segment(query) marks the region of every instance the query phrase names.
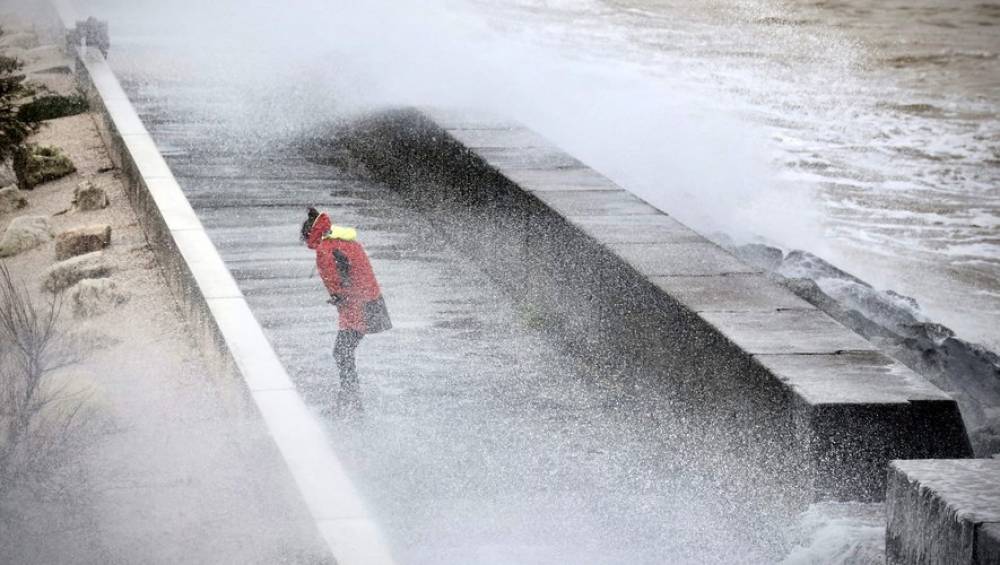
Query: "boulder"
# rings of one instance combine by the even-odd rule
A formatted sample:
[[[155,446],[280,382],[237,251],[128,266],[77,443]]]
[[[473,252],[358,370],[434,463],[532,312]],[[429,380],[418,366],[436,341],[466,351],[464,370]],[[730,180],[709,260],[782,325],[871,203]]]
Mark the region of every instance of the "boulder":
[[[88,226],[69,230],[60,233],[56,238],[56,259],[61,261],[69,258],[104,249],[111,244],[111,226],[106,224]]]
[[[9,225],[0,239],[0,257],[9,257],[46,243],[52,239],[48,218],[40,216],[24,216],[14,219]]]
[[[107,312],[127,302],[129,296],[124,292],[119,290],[115,282],[109,278],[101,278],[99,279],[88,279],[82,280],[71,288],[69,292],[70,301],[72,305],[74,315],[79,318],[96,316]]]
[[[776,271],[780,267],[784,257],[784,253],[781,249],[761,244],[747,244],[732,248],[731,250],[738,258],[752,266],[760,268],[770,272]]]
[[[43,275],[43,288],[53,293],[59,293],[83,280],[103,278],[110,276],[112,269],[101,251],[97,251],[69,259],[55,264],[48,268]]]
[[[860,285],[869,286],[866,282],[838,268],[817,256],[801,250],[793,250],[786,255],[777,271],[780,274],[789,278],[809,278],[814,280],[827,279],[836,279],[853,282]]]
[[[75,165],[60,149],[52,146],[30,146],[26,149],[16,153],[14,161],[14,169],[18,177],[18,186],[23,190],[30,190],[38,185],[58,179],[73,173],[76,171]]]
[[[0,189],[0,214],[5,214],[25,208],[28,204],[27,200],[23,193],[15,186],[8,186]]]
[[[84,181],[78,185],[74,191],[73,202],[74,211],[90,211],[99,210],[105,208],[109,205],[109,199],[104,189],[97,186],[91,181]]]

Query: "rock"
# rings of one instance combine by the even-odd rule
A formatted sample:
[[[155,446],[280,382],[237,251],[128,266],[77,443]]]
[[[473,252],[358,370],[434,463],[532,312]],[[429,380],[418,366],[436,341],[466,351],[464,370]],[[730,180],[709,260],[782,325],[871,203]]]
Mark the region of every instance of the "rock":
[[[23,216],[13,220],[7,228],[0,242],[0,257],[9,257],[31,249],[48,242],[52,239],[48,218],[40,216]]]
[[[56,259],[61,261],[76,256],[105,249],[111,242],[111,225],[103,224],[73,229],[62,232],[56,238]]]
[[[817,256],[801,250],[794,250],[789,252],[782,262],[777,272],[789,278],[808,278],[816,280],[823,279],[841,279],[863,285],[870,286],[860,279],[838,268]]]
[[[50,146],[30,146],[25,150],[17,152],[14,161],[14,170],[18,177],[18,186],[23,190],[30,190],[38,185],[58,179],[73,173],[77,170],[71,160],[58,148]]]
[[[0,163],[0,186],[17,185],[17,177],[10,162]]]
[[[126,302],[129,298],[127,294],[119,290],[114,281],[108,278],[82,280],[71,288],[69,292],[70,300],[73,308],[73,312],[76,317],[91,317],[105,313]]]
[[[25,208],[28,204],[26,197],[23,194],[16,186],[8,186],[0,190],[0,214],[5,214]]]
[[[761,244],[748,244],[732,248],[731,250],[738,258],[752,266],[760,268],[767,271],[776,271],[780,266],[785,255],[781,249]]]
[[[73,201],[73,206],[76,211],[92,211],[106,208],[109,204],[109,199],[104,189],[97,186],[91,181],[84,181],[78,185],[74,192]]]
[[[98,251],[69,259],[55,264],[48,268],[43,275],[43,288],[53,293],[59,293],[85,279],[96,279],[110,276],[112,269],[105,259],[103,252]]]

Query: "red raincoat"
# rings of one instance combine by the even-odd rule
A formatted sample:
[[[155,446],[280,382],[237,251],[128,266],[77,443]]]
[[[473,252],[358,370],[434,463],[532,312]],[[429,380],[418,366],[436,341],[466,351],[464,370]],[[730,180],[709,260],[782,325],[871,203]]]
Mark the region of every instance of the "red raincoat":
[[[379,286],[367,255],[360,243],[356,241],[355,229],[333,226],[328,215],[322,212],[315,220],[306,241],[309,248],[315,250],[318,270],[323,281],[331,296],[338,300],[339,328],[343,330],[352,330],[364,334],[381,332],[390,328],[391,324]]]

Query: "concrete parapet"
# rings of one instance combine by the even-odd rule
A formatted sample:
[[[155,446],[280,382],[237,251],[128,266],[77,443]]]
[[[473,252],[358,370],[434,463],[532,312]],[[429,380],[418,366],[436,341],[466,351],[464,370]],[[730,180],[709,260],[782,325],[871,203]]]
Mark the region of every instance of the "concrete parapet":
[[[339,142],[378,179],[407,192],[453,240],[477,256],[486,272],[540,312],[582,355],[610,369],[620,360],[642,367],[658,384],[727,431],[733,450],[746,456],[757,468],[755,476],[804,502],[823,499],[878,500],[884,496],[885,468],[891,459],[971,456],[969,442],[955,401],[916,374],[876,351],[868,342],[735,257],[523,127],[495,117],[427,109],[399,109],[372,116],[342,135]]]
[[[887,494],[886,562],[891,565],[983,565],[1000,563],[1000,459],[984,460],[926,460],[894,461],[890,467]]]
[[[236,283],[101,52],[94,49],[78,49],[76,68],[80,85],[97,113],[97,127],[115,165],[122,170],[126,191],[178,304],[193,328],[199,333],[206,351],[244,380],[246,396],[257,408],[288,467],[317,528],[339,564],[390,564],[394,560],[346,473],[322,425],[305,404],[279,360]],[[56,0],[55,8],[67,28],[77,19],[66,1]]]

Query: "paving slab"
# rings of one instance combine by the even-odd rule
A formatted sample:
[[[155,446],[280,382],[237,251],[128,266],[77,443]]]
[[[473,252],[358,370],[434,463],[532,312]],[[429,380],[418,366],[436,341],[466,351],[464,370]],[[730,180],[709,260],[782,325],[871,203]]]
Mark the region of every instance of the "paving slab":
[[[886,558],[890,565],[919,565],[930,564],[981,565],[997,563],[997,534],[1000,523],[1000,460],[993,459],[975,460],[924,460],[894,461],[891,466],[886,503],[887,509]]]

